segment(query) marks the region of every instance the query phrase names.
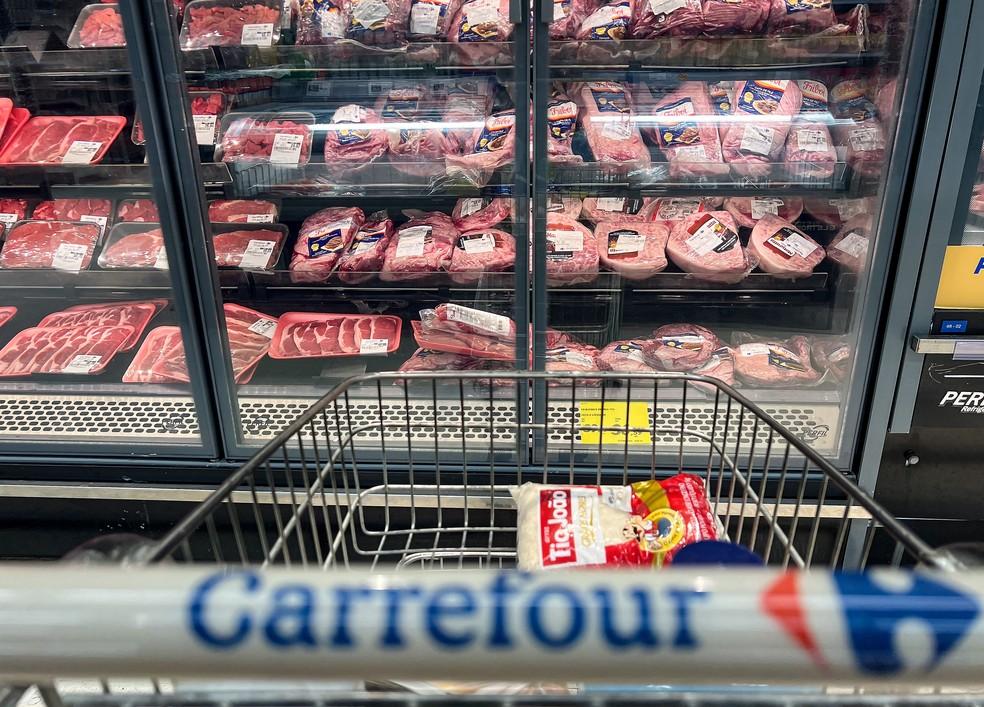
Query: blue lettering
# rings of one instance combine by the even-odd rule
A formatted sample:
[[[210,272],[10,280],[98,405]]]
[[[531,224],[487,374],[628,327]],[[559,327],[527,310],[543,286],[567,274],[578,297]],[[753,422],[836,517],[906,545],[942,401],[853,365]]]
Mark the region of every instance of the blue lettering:
[[[381,641],[382,648],[401,648],[406,645],[400,630],[400,610],[402,606],[404,597],[418,597],[422,591],[417,587],[394,587],[382,589],[382,593],[385,597],[385,627]]]
[[[354,641],[349,629],[349,618],[355,598],[365,598],[371,595],[371,591],[365,588],[335,587],[334,592],[336,611],[335,630],[329,641],[334,648],[350,648],[354,646]]]
[[[474,641],[475,632],[466,630],[451,632],[445,623],[445,619],[462,618],[474,615],[477,607],[473,592],[467,587],[450,586],[434,592],[426,608],[426,617],[428,630],[435,641],[447,647],[463,647]]]
[[[984,271],[984,258],[981,258],[975,269],[974,274],[975,275],[977,275]]]
[[[672,600],[677,621],[676,631],[672,643],[673,648],[690,649],[696,649],[699,645],[691,630],[691,620],[690,603],[697,600],[706,601],[710,597],[705,593],[693,590],[671,589],[666,592]]]
[[[203,581],[194,591],[189,608],[189,622],[192,633],[203,642],[214,648],[226,649],[235,647],[246,639],[252,628],[252,620],[248,612],[244,610],[235,623],[236,627],[231,633],[224,635],[217,633],[205,623],[209,613],[207,603],[210,594],[220,585],[229,581],[241,580],[245,594],[255,594],[260,587],[261,581],[257,573],[247,570],[227,572],[223,571],[212,575]]]
[[[652,613],[649,598],[649,593],[644,589],[634,589],[629,591],[629,596],[637,603],[634,611],[625,613],[635,615],[637,621],[635,627],[621,633],[615,623],[613,600],[611,590],[604,588],[599,588],[594,591],[600,606],[602,633],[607,644],[616,649],[629,647],[635,645],[653,648],[660,644],[652,625]]]
[[[536,640],[549,648],[560,649],[569,647],[580,638],[585,626],[585,608],[576,593],[565,587],[543,587],[531,597],[527,612],[527,619],[530,630]],[[568,607],[569,625],[566,631],[558,635],[550,635],[544,622],[542,614],[543,604],[552,596],[567,602]],[[548,622],[552,629],[556,622]]]
[[[316,647],[316,640],[311,627],[311,623],[314,610],[314,593],[309,587],[298,585],[287,585],[277,589],[272,595],[272,605],[264,629],[265,636],[273,645],[288,647],[296,645]]]
[[[489,648],[508,648],[514,644],[509,634],[507,623],[507,613],[509,606],[508,596],[516,593],[517,589],[509,584],[509,579],[513,577],[525,577],[525,574],[501,572],[496,575],[489,592],[491,596],[492,620],[491,633],[488,643]]]

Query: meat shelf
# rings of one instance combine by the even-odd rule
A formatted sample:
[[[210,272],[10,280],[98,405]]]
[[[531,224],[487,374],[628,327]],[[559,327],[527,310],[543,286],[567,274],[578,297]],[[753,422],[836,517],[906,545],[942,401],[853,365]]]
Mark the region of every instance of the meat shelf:
[[[22,167],[8,166],[0,166],[0,188],[36,189],[40,183],[45,183],[52,187],[68,186],[90,188],[120,188],[149,190],[153,187],[149,164],[96,164],[94,165],[54,165]],[[204,186],[223,186],[232,182],[228,166],[223,163],[203,163],[201,167]]]
[[[131,69],[126,47],[108,48],[63,49],[35,48],[14,41],[13,45],[9,42],[3,46],[3,68],[8,71],[49,78],[82,74],[91,77],[110,75],[128,75]],[[186,52],[184,58],[184,69],[189,72],[202,72],[218,70],[220,65],[215,54],[210,51]]]

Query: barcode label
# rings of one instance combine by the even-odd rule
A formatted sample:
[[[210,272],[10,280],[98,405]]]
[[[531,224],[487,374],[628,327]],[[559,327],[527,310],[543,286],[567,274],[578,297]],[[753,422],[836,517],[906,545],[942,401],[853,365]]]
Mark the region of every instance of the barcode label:
[[[65,154],[62,159],[62,163],[69,164],[89,164],[102,147],[103,142],[93,141],[74,141]]]
[[[89,248],[85,245],[80,244],[60,243],[56,249],[52,261],[52,266],[54,269],[72,272],[77,272],[81,269],[81,265],[89,252]]]
[[[217,115],[204,114],[206,115],[194,115],[193,120],[197,144],[200,145],[214,145],[216,134],[216,127]]]
[[[159,248],[156,257],[154,267],[155,269],[166,270],[168,269],[168,259],[166,251],[163,246]]]
[[[102,355],[86,354],[80,354],[72,358],[66,366],[62,369],[61,373],[69,373],[88,374],[101,363]]]
[[[360,344],[360,354],[373,354],[386,353],[389,346],[389,339],[363,339]]]
[[[240,265],[241,268],[258,268],[262,269],[268,267],[272,255],[275,247],[275,242],[270,240],[255,240],[250,240],[243,254]]]
[[[270,159],[271,163],[294,164],[298,164],[300,160],[301,151],[305,137],[301,135],[285,133],[279,133],[275,135],[271,152]]]
[[[246,223],[273,223],[274,219],[272,214],[248,214],[246,217]]]
[[[259,23],[257,24],[247,24],[243,25],[241,36],[241,45],[248,45],[266,47],[272,47],[274,31],[274,23]]]
[[[268,338],[272,339],[279,320],[264,318],[258,320],[248,327],[248,330]]]

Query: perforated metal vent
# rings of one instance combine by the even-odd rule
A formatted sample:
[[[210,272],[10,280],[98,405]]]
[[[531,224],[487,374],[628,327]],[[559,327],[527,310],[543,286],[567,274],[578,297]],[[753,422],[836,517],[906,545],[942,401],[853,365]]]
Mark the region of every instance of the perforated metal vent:
[[[192,398],[95,395],[6,395],[0,397],[0,437],[42,437],[48,439],[84,439],[90,441],[148,440],[154,438],[173,440],[187,440],[199,437],[199,426]]]

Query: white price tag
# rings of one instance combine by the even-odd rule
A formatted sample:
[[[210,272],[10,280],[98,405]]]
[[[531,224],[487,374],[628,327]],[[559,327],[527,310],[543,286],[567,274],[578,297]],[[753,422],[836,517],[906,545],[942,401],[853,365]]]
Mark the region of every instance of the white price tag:
[[[437,34],[439,21],[441,15],[442,5],[422,0],[413,4],[410,16],[410,34],[431,35]]]
[[[242,29],[241,38],[241,44],[245,46],[250,45],[255,46],[268,47],[272,46],[274,31],[274,23],[258,23],[256,24],[244,24]]]
[[[279,320],[263,318],[256,321],[248,327],[249,330],[272,340]]]
[[[598,198],[596,203],[599,210],[610,212],[622,212],[625,204],[625,198]]]
[[[673,148],[673,155],[674,159],[684,162],[695,162],[699,163],[708,161],[706,151],[704,146],[698,145],[692,146],[680,146]]]
[[[567,17],[569,13],[567,5],[565,4],[565,0],[553,0],[553,8],[552,21],[556,22],[557,21],[562,20]]]
[[[429,226],[417,226],[405,229],[397,234],[398,241],[395,253],[395,257],[399,258],[404,257],[418,257],[423,255],[424,250],[427,239],[433,229]]]
[[[637,232],[627,231],[618,233],[614,243],[609,242],[608,255],[615,255],[641,252],[644,248],[645,244],[645,236]]]
[[[61,243],[55,250],[52,261],[52,268],[65,271],[74,272],[79,272],[82,264],[89,251],[89,247],[81,244]]]
[[[715,218],[708,218],[686,241],[687,245],[699,256],[706,255],[729,240],[734,239],[737,243],[737,236]]]
[[[267,240],[262,240],[250,239],[241,259],[240,267],[246,269],[256,268],[263,269],[268,267],[276,245],[275,241]]]
[[[548,241],[554,245],[554,252],[578,252],[583,250],[583,233],[578,231],[560,230],[555,231],[548,231],[546,235]]]
[[[100,230],[100,237],[104,236],[108,220],[108,217],[91,215],[81,215],[79,221],[87,223],[92,223],[98,225]]]
[[[769,156],[772,150],[775,134],[775,130],[771,128],[753,125],[746,125],[743,131],[740,146],[740,151],[749,152],[764,156]]]
[[[827,152],[830,146],[825,131],[821,130],[799,129],[795,133],[798,147],[800,151],[807,152]]]
[[[508,317],[451,303],[449,303],[446,309],[448,321],[457,321],[496,336],[508,336],[511,332],[511,321]]]
[[[658,18],[661,15],[667,15],[679,9],[687,8],[691,0],[649,0],[649,7],[652,14]]]
[[[591,357],[576,351],[567,350],[564,354],[565,361],[572,364],[584,367],[594,367],[594,362]]]
[[[162,245],[158,251],[155,260],[154,269],[167,270],[169,266],[168,265],[168,260],[166,250]]]
[[[8,228],[14,225],[18,220],[18,215],[15,213],[0,213],[0,224],[2,224]]]
[[[270,159],[270,163],[294,164],[298,164],[300,160],[301,151],[305,137],[301,135],[286,133],[277,133],[274,138]]]
[[[748,357],[766,355],[770,353],[769,345],[754,343],[752,344],[745,344],[740,346],[738,350],[740,355],[744,357]]]
[[[758,220],[767,215],[779,215],[779,209],[784,205],[783,199],[771,198],[753,198],[751,200],[751,219]]]
[[[462,218],[466,217],[481,210],[484,205],[484,200],[480,198],[466,198],[461,200],[460,217]]]
[[[857,152],[870,151],[879,149],[880,137],[880,131],[876,128],[859,128],[851,132],[849,136],[849,141],[852,149]]]
[[[352,13],[353,20],[366,29],[378,29],[390,14],[387,4],[381,0],[361,0],[353,4]]]
[[[604,137],[615,140],[629,140],[632,136],[632,126],[630,122],[626,120],[612,120],[605,122],[601,132]]]
[[[671,198],[660,200],[659,206],[657,210],[657,220],[664,221],[672,221],[681,220],[699,211],[701,207],[701,201],[698,199],[686,199]]]
[[[865,212],[868,207],[866,199],[844,199],[840,200],[831,200],[830,202],[836,209],[841,220],[848,220],[854,216]]]
[[[869,240],[864,236],[855,232],[851,232],[841,240],[833,245],[834,248],[843,252],[854,258],[862,258],[866,256],[869,246]]]
[[[322,36],[326,38],[344,38],[345,34],[345,23],[341,13],[337,8],[331,8],[329,11],[321,13],[321,24]]]
[[[355,104],[350,104],[338,108],[335,113],[332,120],[333,123],[360,123],[364,121],[366,116],[366,110],[362,107]]]
[[[498,10],[497,3],[486,0],[476,0],[470,3],[466,10],[467,23],[473,26],[485,24],[492,24],[497,23],[499,15]]]
[[[88,374],[100,364],[102,357],[101,355],[87,354],[81,354],[73,357],[61,371],[63,373],[67,373]]]
[[[197,144],[206,146],[215,144],[217,115],[204,114],[202,115],[194,115],[193,120]]]
[[[797,256],[802,257],[807,257],[820,247],[808,239],[797,233],[791,231],[785,227],[766,241],[771,245],[781,252],[791,257]]]
[[[246,217],[246,223],[273,223],[274,221],[273,215],[268,213],[269,214],[248,214]]]
[[[679,335],[661,336],[660,341],[664,344],[679,348],[699,348],[704,344],[705,340],[703,336],[694,334],[683,334]]]
[[[374,354],[387,353],[389,345],[389,339],[363,339],[360,344],[360,354]]]
[[[89,164],[102,147],[103,142],[93,141],[73,141],[71,145],[62,158],[62,163],[67,164]]]
[[[495,248],[495,239],[493,235],[489,233],[473,234],[461,236],[458,243],[467,254],[481,254],[493,252]]]

